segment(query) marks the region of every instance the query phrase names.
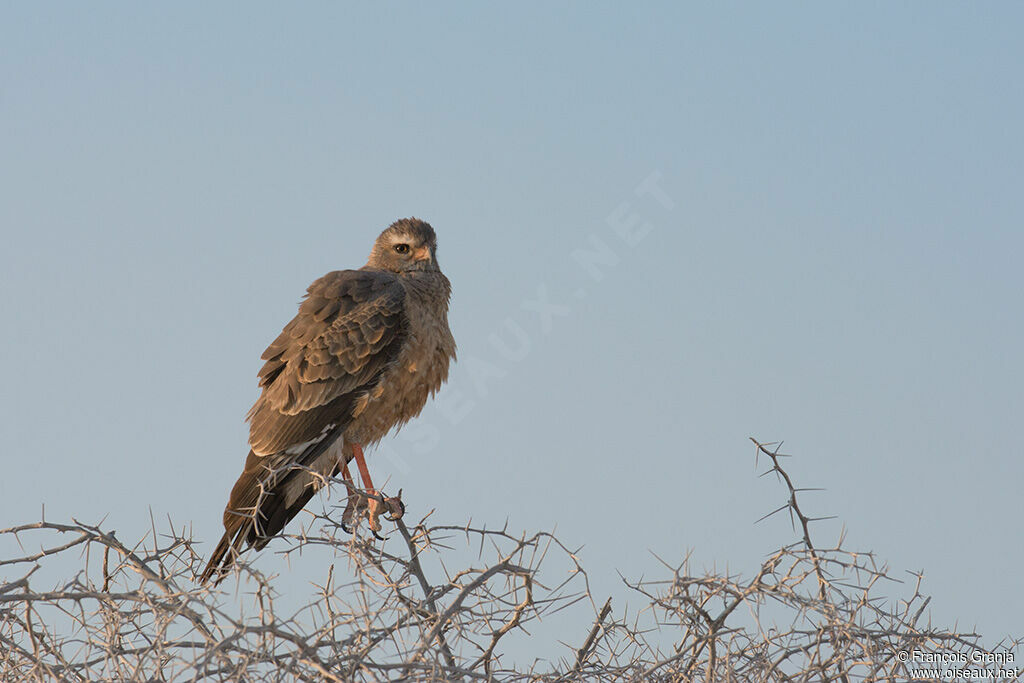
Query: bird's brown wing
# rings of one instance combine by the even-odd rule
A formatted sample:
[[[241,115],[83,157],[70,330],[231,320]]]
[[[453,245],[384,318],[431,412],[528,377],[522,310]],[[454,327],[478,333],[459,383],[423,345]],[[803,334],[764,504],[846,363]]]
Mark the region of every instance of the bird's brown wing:
[[[224,515],[225,532],[201,579],[227,571],[244,542],[261,547],[301,510],[314,492],[310,486],[289,505],[282,492],[292,478],[314,462],[347,427],[354,403],[377,383],[386,369],[395,362],[407,334],[404,290],[394,276],[381,270],[333,271],[312,284],[297,314],[265,352],[258,380],[263,392],[248,414],[251,449],[242,474],[233,487]]]
[[[329,420],[335,417],[324,410],[338,399],[369,388],[397,356],[405,335],[404,290],[393,275],[379,271],[334,271],[313,283],[296,316],[263,354],[264,365],[258,376],[263,392],[250,411],[250,446],[257,455],[271,455],[318,437]]]

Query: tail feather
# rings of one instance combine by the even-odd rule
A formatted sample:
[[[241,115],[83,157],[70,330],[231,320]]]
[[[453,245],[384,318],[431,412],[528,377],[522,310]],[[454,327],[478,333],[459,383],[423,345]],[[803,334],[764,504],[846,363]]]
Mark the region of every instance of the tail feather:
[[[308,476],[303,469],[289,467],[285,464],[274,470],[272,459],[255,455],[250,451],[242,474],[233,487],[224,515],[225,532],[211,555],[208,563],[200,577],[200,582],[205,583],[214,577],[214,585],[218,584],[235,564],[245,545],[261,549],[295,517],[311,499],[318,487],[314,485],[306,486],[289,505],[283,493],[296,476]],[[337,475],[339,468],[335,465],[329,476]],[[315,456],[321,454],[324,449],[316,449]]]
[[[222,580],[234,563],[241,551],[241,546],[244,541],[244,534],[237,529],[233,532],[229,531],[225,532],[217,546],[213,552],[207,565],[199,579],[200,583],[205,583],[215,576],[213,584],[216,585]]]

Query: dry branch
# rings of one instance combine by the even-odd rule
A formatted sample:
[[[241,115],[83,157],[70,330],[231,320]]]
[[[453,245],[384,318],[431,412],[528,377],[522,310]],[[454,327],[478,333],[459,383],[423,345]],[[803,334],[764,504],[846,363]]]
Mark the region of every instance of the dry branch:
[[[930,598],[922,594],[920,574],[902,588],[911,593],[897,604],[881,598],[880,586],[903,586],[872,554],[813,543],[813,518],[805,513],[777,446],[754,441],[757,453],[785,486],[788,500],[780,509],[791,514],[800,541],[777,548],[750,577],[691,573],[688,559],[656,579],[623,582],[625,595],[640,596],[645,607],[631,614],[614,612],[610,596],[598,610],[577,554],[549,533],[515,535],[504,529],[429,523],[430,514],[411,528],[398,521],[399,548],[342,533],[338,507],[317,517],[313,532],[291,536],[285,555],[325,546],[348,565],[347,571],[333,571],[299,611],[289,615],[276,605],[273,583],[256,569],[259,557],[247,557],[224,586],[236,586],[252,597],[253,608],[234,615],[229,592],[194,583],[204,560],[183,530],[130,548],[98,525],[44,521],[0,530],[0,534],[40,550],[0,560],[0,680],[271,681],[431,680],[532,681],[617,680],[702,681],[906,680],[913,665],[900,659],[899,651],[953,654],[984,650],[979,635],[935,627],[925,620]],[[510,633],[525,632],[542,617],[559,620],[559,631],[569,634],[563,657],[523,662],[510,649]],[[43,585],[39,572],[58,560],[79,565],[77,574],[57,585]],[[552,566],[567,571],[566,578],[546,587]],[[996,643],[986,651],[1004,651],[1019,646],[1020,640]]]

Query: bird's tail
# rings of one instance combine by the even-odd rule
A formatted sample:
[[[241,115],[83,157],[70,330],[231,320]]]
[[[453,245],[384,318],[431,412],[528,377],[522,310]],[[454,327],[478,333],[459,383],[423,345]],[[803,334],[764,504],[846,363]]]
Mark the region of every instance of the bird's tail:
[[[214,585],[220,582],[236,562],[246,544],[261,549],[268,543],[271,537],[281,531],[287,523],[299,513],[317,490],[316,479],[311,479],[294,500],[289,503],[284,493],[295,477],[311,478],[303,468],[280,465],[275,469],[272,458],[258,456],[251,450],[242,474],[234,485],[224,513],[225,532],[210,557],[208,564],[199,578],[202,584],[214,577]],[[331,477],[338,472],[337,467],[327,473]]]
[[[217,585],[224,577],[234,564],[241,551],[245,539],[245,535],[240,527],[233,530],[226,531],[211,555],[207,565],[200,577],[200,583],[206,583],[214,576],[213,585]]]

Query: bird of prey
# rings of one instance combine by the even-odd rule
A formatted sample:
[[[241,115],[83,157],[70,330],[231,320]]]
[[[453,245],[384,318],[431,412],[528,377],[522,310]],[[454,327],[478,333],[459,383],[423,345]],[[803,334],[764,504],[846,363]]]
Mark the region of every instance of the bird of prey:
[[[250,450],[242,473],[232,489],[223,517],[225,532],[200,579],[220,581],[246,544],[261,549],[301,510],[328,478],[341,472],[350,485],[347,463],[355,458],[368,496],[351,495],[342,523],[358,522],[356,515],[367,512],[372,530],[377,532],[381,503],[390,503],[390,512],[398,517],[404,509],[399,500],[379,497],[370,480],[361,451],[419,414],[428,399],[445,381],[457,347],[446,320],[451,287],[436,260],[436,234],[429,224],[413,217],[396,221],[378,236],[366,265],[357,270],[334,271],[313,282],[296,315],[261,356],[265,363],[258,375],[262,393],[248,414]]]

